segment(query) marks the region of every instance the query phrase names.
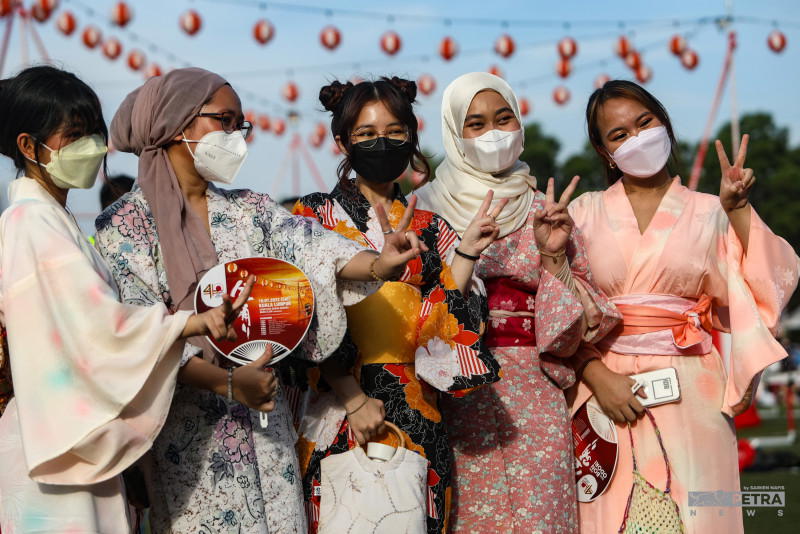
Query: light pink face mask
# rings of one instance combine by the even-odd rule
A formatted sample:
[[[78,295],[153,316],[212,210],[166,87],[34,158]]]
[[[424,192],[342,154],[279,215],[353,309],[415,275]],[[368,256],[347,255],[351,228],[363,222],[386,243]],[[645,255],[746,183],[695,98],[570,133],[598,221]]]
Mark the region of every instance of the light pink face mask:
[[[613,152],[612,158],[621,171],[627,175],[642,178],[647,178],[655,175],[664,168],[671,152],[671,142],[666,127],[662,126],[656,126],[640,132],[638,136],[632,136]]]

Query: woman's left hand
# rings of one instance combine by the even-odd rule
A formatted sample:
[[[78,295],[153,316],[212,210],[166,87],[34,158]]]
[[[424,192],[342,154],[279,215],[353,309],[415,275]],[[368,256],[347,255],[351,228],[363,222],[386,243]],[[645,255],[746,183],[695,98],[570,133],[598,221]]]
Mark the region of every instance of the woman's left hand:
[[[549,178],[546,193],[545,206],[534,213],[534,234],[538,248],[551,254],[557,254],[565,250],[574,224],[567,210],[568,205],[580,179],[580,176],[574,176],[557,203],[555,200],[555,193],[554,178]]]
[[[499,215],[503,208],[508,203],[508,199],[500,199],[493,209],[491,205],[493,198],[494,191],[490,190],[487,194],[481,206],[468,226],[465,230],[460,244],[458,248],[463,252],[470,255],[478,256],[496,239],[499,234],[500,228],[495,219]]]
[[[414,213],[417,200],[416,196],[412,196],[397,227],[393,229],[383,206],[379,204],[375,204],[375,213],[385,237],[384,244],[379,256],[373,266],[374,271],[380,278],[388,280],[400,278],[404,271],[406,263],[419,255],[423,251],[427,251],[428,247],[420,241],[415,232],[409,229]]]
[[[716,139],[715,144],[720,164],[721,174],[720,191],[719,195],[721,204],[726,213],[747,206],[749,193],[755,181],[753,170],[744,166],[749,139],[749,135],[745,134],[742,138],[737,156],[733,165],[729,161],[725,149],[720,141]]]

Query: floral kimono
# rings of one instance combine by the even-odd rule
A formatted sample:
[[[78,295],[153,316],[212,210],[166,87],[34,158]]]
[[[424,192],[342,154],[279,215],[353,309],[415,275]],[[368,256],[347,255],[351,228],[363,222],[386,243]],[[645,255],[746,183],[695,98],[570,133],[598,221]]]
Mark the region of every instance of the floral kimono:
[[[451,453],[446,427],[438,408],[440,392],[459,396],[474,388],[498,381],[499,367],[479,339],[484,327],[485,302],[479,281],[472,280],[473,289],[466,298],[457,288],[448,265],[459,242],[458,236],[443,219],[428,211],[416,210],[411,228],[430,249],[409,263],[399,282],[387,283],[378,292],[357,305],[347,308],[348,335],[335,354],[347,368],[352,368],[367,396],[384,401],[387,420],[397,425],[405,435],[406,447],[428,459],[428,533],[446,532],[451,496]],[[319,510],[320,461],[328,455],[344,452],[358,445],[346,419],[344,408],[319,378],[318,369],[309,373],[313,393],[303,420],[298,447],[311,532],[315,532]],[[336,185],[331,194],[317,193],[299,199],[294,212],[319,219],[322,225],[377,251],[383,246],[384,236],[372,207],[352,182]],[[396,196],[388,216],[392,225],[397,225],[407,203],[396,186]]]
[[[452,516],[453,532],[473,532],[478,528],[486,532],[521,533],[574,533],[578,527],[570,423],[564,390],[574,384],[576,362],[571,357],[581,343],[599,339],[617,323],[618,315],[595,285],[588,269],[582,237],[573,230],[567,250],[572,276],[593,306],[586,311],[580,297],[543,267],[533,232],[533,213],[544,206],[544,194],[537,191],[531,204],[527,221],[517,230],[497,240],[484,251],[476,270],[486,285],[490,318],[485,340],[503,369],[503,380],[463,399],[449,399],[444,408],[454,447],[456,470],[456,496]]]
[[[786,352],[773,336],[782,309],[795,289],[798,278],[798,259],[788,242],[773,234],[753,210],[746,254],[717,197],[691,191],[675,177],[644,233],[640,229],[621,180],[602,192],[587,193],[570,204],[570,213],[586,237],[588,259],[596,281],[622,312],[624,325],[597,345],[606,366],[614,372],[627,375],[671,367],[677,371],[681,400],[651,408],[671,465],[671,494],[677,503],[688,534],[714,532],[743,533],[741,507],[713,505],[715,493],[740,491],[735,428],[730,417],[746,407],[761,370],[786,356]],[[616,424],[619,437],[618,465],[611,483],[604,494],[591,503],[580,504],[581,533],[594,534],[618,529],[622,522],[632,482],[631,442],[625,425]],[[647,480],[663,491],[667,480],[662,452],[651,423],[640,420],[631,426],[639,470]],[[731,332],[730,360],[724,361],[712,344],[711,329]],[[579,408],[592,392],[581,382],[573,409]],[[690,492],[706,493],[704,506],[694,507]],[[672,327],[653,328],[646,326],[655,322]]]
[[[0,420],[0,527],[4,534],[58,532],[123,534],[131,531],[121,473],[150,448],[168,413],[183,344],[177,341],[190,314],[185,311],[170,315],[163,304],[144,307],[120,304],[116,285],[101,256],[93,249],[73,218],[37,181],[21,176],[9,186],[10,205],[0,217],[0,320],[7,328],[10,365],[15,391]]]
[[[259,413],[213,393],[178,384],[168,420],[153,449],[149,488],[153,531],[157,533],[205,534],[232,533],[292,534],[305,531],[306,526],[295,446],[296,435],[283,394],[279,396],[266,429],[259,425]],[[247,190],[220,190],[210,183],[206,192],[211,238],[220,262],[253,256],[273,257],[293,263],[305,272],[312,284],[317,304],[308,342],[313,344],[301,356],[316,359],[325,358],[341,341],[346,327],[342,304],[356,304],[374,284],[337,283],[336,273],[363,248],[304,218],[292,216],[267,196]],[[107,209],[96,221],[98,246],[109,263],[126,303],[172,302],[154,218],[141,190],[137,188]],[[186,344],[184,362],[198,353],[198,349]]]

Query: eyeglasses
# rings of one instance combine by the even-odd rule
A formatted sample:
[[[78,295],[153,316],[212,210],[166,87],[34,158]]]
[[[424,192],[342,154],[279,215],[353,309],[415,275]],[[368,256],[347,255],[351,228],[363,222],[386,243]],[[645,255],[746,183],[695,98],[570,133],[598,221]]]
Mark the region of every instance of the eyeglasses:
[[[377,143],[379,137],[384,137],[390,145],[398,146],[410,140],[410,133],[408,127],[404,126],[393,126],[382,132],[379,132],[372,128],[366,128],[357,131],[351,134],[353,141],[368,149],[374,147]]]
[[[248,139],[252,131],[253,127],[252,123],[248,121],[237,122],[237,115],[231,112],[217,112],[213,113],[198,113],[196,117],[206,117],[221,121],[220,122],[224,131],[229,134],[237,130],[240,130],[244,138]]]

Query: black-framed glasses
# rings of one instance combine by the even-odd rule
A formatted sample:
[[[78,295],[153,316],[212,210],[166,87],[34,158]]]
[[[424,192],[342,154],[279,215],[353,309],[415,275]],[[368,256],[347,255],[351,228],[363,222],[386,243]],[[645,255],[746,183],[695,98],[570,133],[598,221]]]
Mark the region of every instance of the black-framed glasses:
[[[355,142],[368,149],[374,147],[377,143],[379,137],[384,137],[388,143],[397,146],[409,141],[410,137],[410,133],[407,126],[391,126],[381,133],[373,128],[364,128],[356,131],[351,134],[351,139]]]
[[[237,115],[231,112],[208,112],[206,113],[198,113],[196,117],[206,117],[219,120],[224,131],[229,134],[237,130],[240,130],[244,138],[248,139],[253,129],[252,123],[248,121],[237,122]]]

